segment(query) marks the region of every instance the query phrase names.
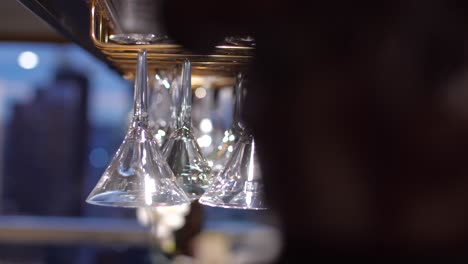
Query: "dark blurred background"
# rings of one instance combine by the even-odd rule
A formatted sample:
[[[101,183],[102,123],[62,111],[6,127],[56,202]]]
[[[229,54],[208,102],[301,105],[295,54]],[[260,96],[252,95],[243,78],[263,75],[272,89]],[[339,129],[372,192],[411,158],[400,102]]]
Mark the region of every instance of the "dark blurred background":
[[[218,0],[191,1],[168,0],[162,13],[170,35],[195,52],[207,52],[215,40],[226,34],[252,34],[257,42],[256,57],[251,69],[255,85],[247,99],[246,117],[258,141],[261,163],[265,165],[265,182],[268,198],[277,210],[283,225],[285,248],[280,263],[290,263],[299,258],[319,259],[323,257],[354,256],[384,257],[397,255],[428,256],[433,255],[467,257],[468,235],[468,187],[467,48],[468,8],[466,2],[449,0],[369,1],[253,1],[241,0],[219,12]],[[288,140],[278,141],[279,136]]]

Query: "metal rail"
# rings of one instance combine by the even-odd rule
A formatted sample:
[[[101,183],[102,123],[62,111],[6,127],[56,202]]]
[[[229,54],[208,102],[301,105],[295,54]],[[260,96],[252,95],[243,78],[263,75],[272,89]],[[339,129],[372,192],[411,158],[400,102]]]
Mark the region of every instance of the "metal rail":
[[[80,218],[64,217],[22,216],[0,216],[0,243],[11,244],[58,244],[62,245],[67,244],[90,244],[114,246],[116,245],[139,246],[148,246],[151,240],[148,229],[142,226],[135,220],[118,219],[108,218],[92,218],[84,217]]]

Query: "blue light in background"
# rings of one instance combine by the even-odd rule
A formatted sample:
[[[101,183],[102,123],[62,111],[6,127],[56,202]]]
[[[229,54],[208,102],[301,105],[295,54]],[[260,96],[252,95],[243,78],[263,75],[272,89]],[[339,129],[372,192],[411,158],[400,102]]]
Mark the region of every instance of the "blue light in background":
[[[106,149],[99,147],[92,149],[89,155],[89,160],[91,165],[95,168],[102,168],[106,166],[108,164],[109,160],[109,155]]]
[[[105,64],[74,44],[25,43],[13,42],[0,42],[0,93],[0,121],[4,122],[10,118],[12,104],[16,102],[22,102],[30,100],[36,90],[52,82],[58,69],[66,67],[87,75],[89,82],[89,100],[88,119],[91,125],[109,125],[124,122],[131,107],[131,88],[130,84]],[[20,56],[23,56],[23,66],[19,63]]]
[[[24,69],[32,69],[36,68],[39,63],[39,58],[36,53],[35,53],[31,51],[23,51],[25,52],[21,52],[18,57],[18,65]]]

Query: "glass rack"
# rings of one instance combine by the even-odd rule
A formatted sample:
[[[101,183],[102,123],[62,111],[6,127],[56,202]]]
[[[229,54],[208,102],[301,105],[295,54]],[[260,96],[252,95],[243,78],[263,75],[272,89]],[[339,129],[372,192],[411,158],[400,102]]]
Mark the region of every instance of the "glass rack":
[[[167,68],[181,62],[186,58],[192,62],[192,69],[193,77],[210,75],[219,77],[220,86],[225,85],[233,85],[235,73],[244,69],[252,59],[254,50],[254,46],[242,45],[232,45],[225,41],[216,46],[214,50],[211,54],[195,54],[188,51],[178,44],[170,42],[165,42],[146,44],[127,44],[117,43],[111,40],[111,36],[116,33],[118,25],[116,25],[115,14],[109,6],[114,1],[90,0],[90,31],[91,40],[94,44],[121,73],[125,77],[132,78],[132,75],[135,71],[135,63],[138,51],[143,49],[148,51],[147,57],[149,69],[155,70]]]

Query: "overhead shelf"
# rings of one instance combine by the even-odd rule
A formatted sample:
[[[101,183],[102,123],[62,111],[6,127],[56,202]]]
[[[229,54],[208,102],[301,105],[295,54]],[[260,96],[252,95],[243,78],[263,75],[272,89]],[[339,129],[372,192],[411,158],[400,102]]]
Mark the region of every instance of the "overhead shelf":
[[[193,74],[200,76],[234,76],[238,71],[242,71],[249,63],[253,55],[254,47],[243,45],[232,45],[222,41],[211,54],[194,54],[186,50],[180,45],[173,43],[125,44],[113,42],[110,36],[115,33],[117,28],[122,28],[115,21],[116,17],[111,12],[119,13],[108,9],[113,4],[118,6],[125,2],[118,0],[109,1],[95,0],[17,0],[54,28],[61,34],[86,50],[115,69],[123,76],[131,77],[135,69],[137,51],[145,48],[148,52],[148,61],[150,70],[166,69],[177,64],[185,58],[192,60]],[[144,0],[133,1],[142,5],[150,3]],[[140,12],[126,7],[130,12]],[[120,15],[116,18],[124,20]],[[139,17],[137,13],[132,17]]]

